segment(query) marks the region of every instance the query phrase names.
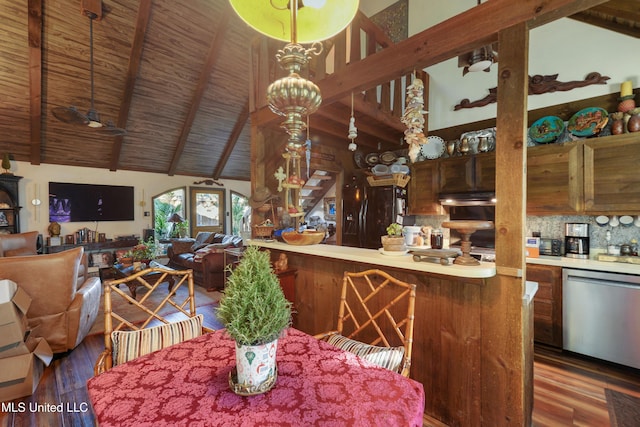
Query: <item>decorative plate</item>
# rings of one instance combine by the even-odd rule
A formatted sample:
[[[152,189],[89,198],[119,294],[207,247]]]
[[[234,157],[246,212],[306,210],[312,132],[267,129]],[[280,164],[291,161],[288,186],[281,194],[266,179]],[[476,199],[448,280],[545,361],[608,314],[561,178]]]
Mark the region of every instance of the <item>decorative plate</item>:
[[[393,152],[389,151],[388,151],[383,153],[380,156],[380,162],[386,165],[390,165],[396,161],[397,157]]]
[[[535,121],[529,129],[529,134],[532,140],[538,143],[548,143],[553,142],[561,135],[564,130],[564,124],[563,120],[555,116],[545,116]]]
[[[378,153],[370,153],[365,156],[365,160],[368,165],[371,166],[377,165],[379,161],[379,157]]]
[[[608,121],[608,114],[606,110],[598,107],[589,107],[575,113],[568,122],[567,128],[574,136],[586,137],[598,134],[606,125]]]
[[[361,151],[357,151],[355,152],[354,153],[354,161],[357,167],[361,169],[367,168],[367,166],[364,155]]]
[[[421,154],[427,159],[436,159],[443,155],[445,151],[445,141],[441,137],[437,136],[427,136],[427,143],[421,145]]]
[[[408,252],[408,250],[398,251],[385,251],[384,248],[379,248],[379,252],[384,255],[393,256],[402,256],[407,254]]]

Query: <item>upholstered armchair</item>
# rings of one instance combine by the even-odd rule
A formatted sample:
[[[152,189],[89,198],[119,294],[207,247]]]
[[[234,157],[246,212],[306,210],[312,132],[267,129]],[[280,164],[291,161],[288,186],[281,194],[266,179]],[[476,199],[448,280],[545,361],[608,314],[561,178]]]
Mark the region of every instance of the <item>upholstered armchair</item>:
[[[85,337],[96,319],[100,307],[101,283],[97,277],[88,277],[86,256],[82,247],[52,254],[6,257],[0,258],[0,279],[8,279],[13,281],[26,291],[33,300],[27,313],[28,325],[32,335],[45,338],[55,354],[74,349]]]
[[[37,255],[37,244],[38,232],[36,231],[29,232],[12,234],[0,234],[0,257],[7,257],[29,255]]]

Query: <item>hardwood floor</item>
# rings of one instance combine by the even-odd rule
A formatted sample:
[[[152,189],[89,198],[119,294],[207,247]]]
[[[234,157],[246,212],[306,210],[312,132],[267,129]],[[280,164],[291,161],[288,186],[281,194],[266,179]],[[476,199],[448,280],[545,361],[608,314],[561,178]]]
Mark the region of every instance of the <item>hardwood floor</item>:
[[[533,425],[537,427],[578,426],[606,427],[610,425],[605,392],[607,388],[640,397],[640,371],[561,352],[537,345],[535,353],[534,370],[534,400]],[[86,338],[82,344],[65,356],[56,358],[50,367],[46,368],[38,388],[33,396],[15,401],[14,412],[4,405],[0,417],[0,426],[5,427],[41,426],[62,427],[94,426],[95,422],[85,387],[87,379],[93,376],[93,364],[103,348],[103,336],[94,335]],[[46,402],[53,406],[62,403],[63,412],[39,412],[30,410],[30,405],[42,404]],[[217,321],[211,314],[205,314],[205,327],[219,328]],[[441,427],[442,423],[425,419],[425,426]],[[19,403],[25,404],[25,411],[19,411]]]

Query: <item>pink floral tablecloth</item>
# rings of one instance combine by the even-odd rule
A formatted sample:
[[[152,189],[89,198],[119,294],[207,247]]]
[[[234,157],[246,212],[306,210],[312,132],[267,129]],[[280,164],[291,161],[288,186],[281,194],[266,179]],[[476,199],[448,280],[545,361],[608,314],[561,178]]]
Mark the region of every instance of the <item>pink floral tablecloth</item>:
[[[279,341],[277,353],[278,377],[275,387],[265,394],[247,397],[237,395],[229,389],[228,376],[235,363],[234,342],[221,330],[142,357],[122,365],[89,380],[87,385],[97,422],[102,426],[261,426],[422,426],[425,396],[422,384],[371,364],[350,353],[345,352],[290,327]]]

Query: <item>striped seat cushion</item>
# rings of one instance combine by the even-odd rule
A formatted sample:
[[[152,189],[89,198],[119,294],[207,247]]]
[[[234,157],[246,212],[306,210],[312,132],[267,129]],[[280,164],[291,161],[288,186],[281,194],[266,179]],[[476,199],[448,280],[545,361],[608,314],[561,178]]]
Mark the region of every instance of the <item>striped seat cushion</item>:
[[[405,350],[403,346],[397,347],[380,347],[367,344],[347,338],[339,334],[334,334],[327,341],[331,344],[343,350],[351,352],[364,359],[379,366],[398,373],[402,364]]]
[[[117,365],[158,350],[202,335],[202,325],[204,316],[201,314],[191,318],[177,322],[135,331],[115,331],[111,333],[113,348],[113,365]]]

